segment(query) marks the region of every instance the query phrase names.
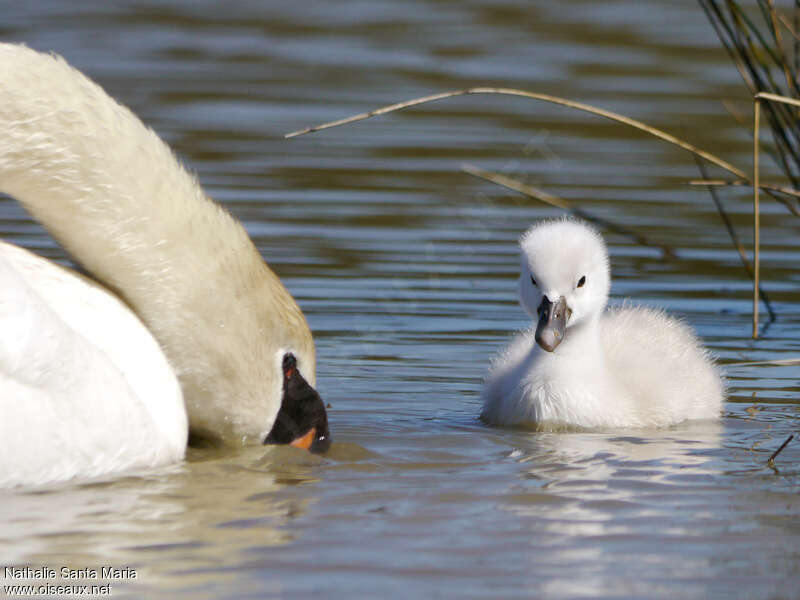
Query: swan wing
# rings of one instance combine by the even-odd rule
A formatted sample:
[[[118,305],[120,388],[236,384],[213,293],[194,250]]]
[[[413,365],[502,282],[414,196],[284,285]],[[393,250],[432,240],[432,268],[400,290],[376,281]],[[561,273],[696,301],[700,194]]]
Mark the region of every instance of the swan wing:
[[[76,477],[90,477],[131,468],[156,466],[182,459],[187,436],[187,421],[179,383],[158,345],[136,316],[118,299],[99,286],[59,266],[11,244],[0,242],[0,413],[0,486],[42,483]]]

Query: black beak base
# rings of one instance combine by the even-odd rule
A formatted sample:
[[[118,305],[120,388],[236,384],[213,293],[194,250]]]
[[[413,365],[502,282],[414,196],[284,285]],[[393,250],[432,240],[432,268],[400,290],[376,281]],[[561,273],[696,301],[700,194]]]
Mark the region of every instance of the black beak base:
[[[310,386],[298,370],[295,355],[288,353],[283,356],[282,364],[283,378],[283,392],[281,406],[272,429],[265,439],[263,444],[289,444],[307,448],[314,453],[324,453],[330,448],[331,440],[325,407],[321,398],[314,388]],[[300,439],[306,439],[310,445],[298,443]]]

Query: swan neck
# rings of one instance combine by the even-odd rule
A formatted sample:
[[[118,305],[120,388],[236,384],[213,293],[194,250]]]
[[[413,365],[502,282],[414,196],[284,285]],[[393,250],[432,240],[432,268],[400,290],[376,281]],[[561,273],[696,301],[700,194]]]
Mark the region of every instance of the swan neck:
[[[600,336],[599,316],[592,316],[569,328],[561,347],[567,350],[571,353],[577,352],[583,354],[599,352],[601,347]]]
[[[314,347],[309,328],[297,304],[263,260],[241,224],[207,196],[159,137],[130,111],[110,98],[100,87],[57,57],[41,54],[21,46],[0,43],[0,191],[15,197],[83,267],[127,302],[157,339],[180,379],[194,431],[223,424],[231,437],[258,436],[270,425],[280,407],[281,377],[275,366],[275,350],[292,351],[298,358],[299,368],[311,385],[315,383]],[[236,418],[231,420],[228,406],[237,406]]]

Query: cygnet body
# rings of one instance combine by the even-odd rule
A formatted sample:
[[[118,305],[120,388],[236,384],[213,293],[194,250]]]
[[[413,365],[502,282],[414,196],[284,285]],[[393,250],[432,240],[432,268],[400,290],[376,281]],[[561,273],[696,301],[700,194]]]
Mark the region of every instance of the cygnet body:
[[[600,234],[582,221],[564,219],[537,223],[521,237],[520,304],[537,323],[530,329],[519,334],[493,362],[482,393],[483,403],[482,418],[489,423],[503,425],[531,424],[548,427],[616,428],[621,427],[665,427],[689,419],[710,419],[719,417],[724,396],[724,384],[710,356],[687,325],[658,310],[627,305],[606,310],[610,284],[608,251]]]

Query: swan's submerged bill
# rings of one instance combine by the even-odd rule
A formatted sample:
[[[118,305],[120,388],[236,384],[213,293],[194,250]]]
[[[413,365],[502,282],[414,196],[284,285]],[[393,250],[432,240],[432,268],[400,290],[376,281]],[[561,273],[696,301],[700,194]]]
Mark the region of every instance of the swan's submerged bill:
[[[152,353],[162,354],[180,384],[191,436],[229,444],[264,443],[280,414],[285,422],[294,404],[316,407],[311,418],[300,409],[297,433],[330,438],[322,402],[310,402],[297,376],[309,390],[315,385],[315,350],[311,333],[300,308],[257,251],[241,224],[211,200],[157,135],[98,86],[59,57],[37,52],[21,45],[0,43],[0,190],[18,200],[87,271],[138,318],[138,326],[158,342]],[[24,346],[7,337],[9,329],[0,329],[0,406],[4,428],[33,431],[68,444],[80,429],[58,430],[56,419],[37,421],[36,412],[23,407],[33,397],[22,393],[9,373],[19,374],[28,360],[41,366],[44,355],[58,361],[59,352],[75,358],[70,380],[89,385],[97,369],[118,382],[113,389],[123,389],[135,376],[116,365],[113,369],[83,334],[84,320],[54,324],[49,333],[29,328]],[[61,310],[62,292],[46,285],[33,295],[26,291],[41,269],[33,269],[20,276],[18,262],[0,272],[0,285],[7,293],[0,304],[0,320],[10,320]],[[95,399],[104,398],[103,411],[84,411],[85,394],[61,389],[40,389],[52,404],[52,415],[86,414],[81,426],[91,435],[105,427],[104,412],[123,414],[138,395],[102,394],[102,387],[92,389]],[[97,453],[148,454],[147,443],[121,430],[115,444],[93,447],[69,473],[97,473]],[[111,311],[104,323],[121,354],[134,361],[141,348],[114,331],[124,318]],[[171,402],[175,398],[167,385],[151,390],[153,402]],[[288,353],[296,363],[290,381],[280,363]],[[84,290],[66,274],[64,286],[80,299]],[[42,301],[27,312],[15,303],[34,297]],[[177,421],[161,424],[173,435],[179,430]],[[45,377],[40,381],[57,387],[54,379]],[[8,460],[34,460],[18,454]],[[8,465],[0,462],[0,481]],[[150,465],[168,460],[162,455]]]
[[[283,394],[281,406],[270,433],[264,440],[264,444],[288,444],[318,453],[327,451],[331,443],[324,403],[314,388],[309,385],[298,369],[295,355],[288,353],[282,358],[283,386]]]
[[[521,237],[520,304],[535,321],[535,326],[519,334],[493,362],[482,393],[483,403],[482,418],[489,423],[508,425],[519,424],[589,427],[662,427],[690,419],[718,418],[724,397],[724,384],[711,358],[688,326],[658,310],[627,306],[605,310],[610,288],[609,260],[604,240],[593,228],[575,219],[538,222]]]

